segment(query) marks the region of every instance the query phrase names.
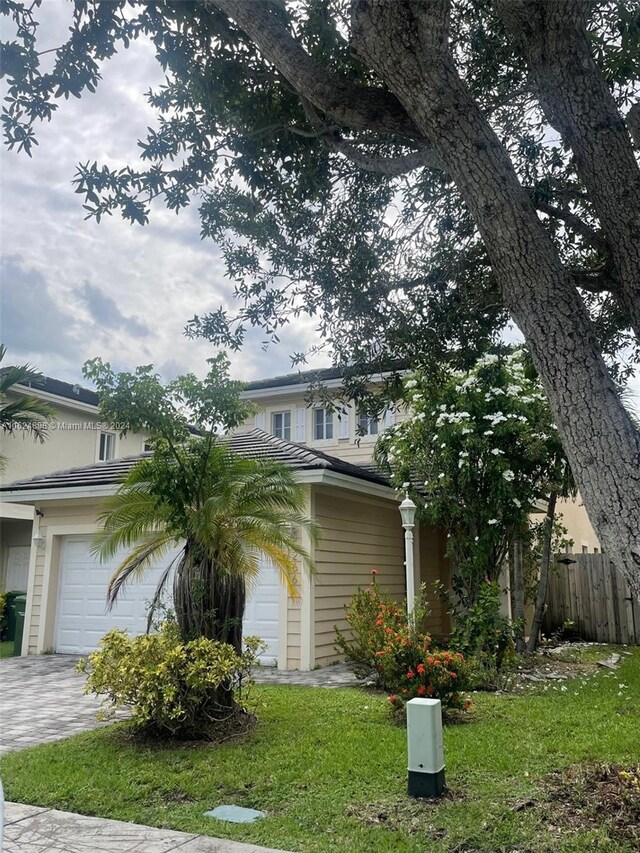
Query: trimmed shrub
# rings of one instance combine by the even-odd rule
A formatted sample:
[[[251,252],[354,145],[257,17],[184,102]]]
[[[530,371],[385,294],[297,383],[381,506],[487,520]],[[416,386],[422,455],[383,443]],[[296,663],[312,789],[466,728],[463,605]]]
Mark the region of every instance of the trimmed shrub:
[[[130,709],[132,726],[160,735],[195,737],[205,735],[213,727],[227,722],[238,713],[245,712],[252,666],[263,643],[256,638],[245,638],[246,651],[239,656],[230,645],[202,637],[185,643],[180,638],[175,622],[165,622],[157,633],[133,637],[116,628],[101,639],[99,650],[78,662],[77,670],[88,675],[85,690],[106,698],[109,707],[101,716],[108,716],[125,707]]]

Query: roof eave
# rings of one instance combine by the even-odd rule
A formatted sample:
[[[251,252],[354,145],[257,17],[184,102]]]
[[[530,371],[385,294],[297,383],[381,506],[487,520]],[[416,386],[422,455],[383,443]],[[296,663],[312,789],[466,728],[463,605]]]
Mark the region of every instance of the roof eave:
[[[109,484],[44,488],[22,489],[3,492],[2,497],[3,502],[27,504],[36,504],[48,501],[80,499],[98,499],[114,495],[120,485],[119,481]],[[389,486],[369,480],[321,468],[294,470],[295,480],[301,484],[318,484],[339,487],[388,499],[395,500],[397,495],[396,490]]]

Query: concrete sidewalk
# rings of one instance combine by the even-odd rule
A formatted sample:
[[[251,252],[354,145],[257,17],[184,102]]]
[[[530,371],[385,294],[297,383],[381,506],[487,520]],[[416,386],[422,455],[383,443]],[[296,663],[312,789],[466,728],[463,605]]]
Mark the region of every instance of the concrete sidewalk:
[[[168,853],[173,850],[182,853],[283,853],[274,849],[217,838],[149,827],[123,822],[92,817],[15,803],[5,803],[5,821],[3,853]]]

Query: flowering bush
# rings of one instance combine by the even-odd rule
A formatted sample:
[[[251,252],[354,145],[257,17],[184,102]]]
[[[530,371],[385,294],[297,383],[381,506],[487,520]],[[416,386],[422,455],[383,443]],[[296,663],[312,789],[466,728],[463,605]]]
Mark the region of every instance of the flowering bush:
[[[389,700],[394,710],[402,710],[406,702],[413,698],[420,697],[441,699],[443,709],[462,709],[469,705],[461,693],[468,687],[468,668],[461,653],[433,649],[431,637],[423,628],[426,616],[424,588],[418,597],[413,620],[409,620],[406,609],[381,591],[374,576],[372,582],[367,588],[358,590],[348,606],[346,618],[352,633],[351,642],[336,628],[336,645],[354,665],[355,673],[361,676],[373,676],[379,686],[391,693]]]
[[[418,371],[404,381],[404,402],[410,414],[407,419],[382,435],[376,446],[376,457],[399,488],[406,482],[421,483],[416,498],[421,505],[422,519],[447,532],[447,555],[451,563],[453,589],[464,608],[474,604],[484,579],[497,580],[514,537],[529,529],[531,509],[552,491],[563,493],[569,484],[569,474],[560,439],[539,380],[535,376],[525,351],[519,348],[501,356],[487,353],[467,372],[444,372],[436,376]]]
[[[245,638],[246,651],[239,656],[232,646],[202,637],[186,643],[181,641],[175,622],[164,622],[158,633],[133,637],[116,628],[102,637],[99,650],[78,662],[77,669],[88,674],[85,690],[106,698],[111,707],[103,717],[123,707],[130,708],[133,727],[160,734],[192,737],[206,734],[208,728],[244,710],[250,678],[250,671],[262,643],[256,638]]]

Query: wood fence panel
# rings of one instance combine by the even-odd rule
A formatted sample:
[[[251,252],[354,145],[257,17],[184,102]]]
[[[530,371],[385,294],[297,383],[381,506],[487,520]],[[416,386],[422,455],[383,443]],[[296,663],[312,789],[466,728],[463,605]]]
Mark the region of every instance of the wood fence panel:
[[[563,623],[570,620],[574,622],[580,634],[584,639],[592,641],[640,645],[640,601],[632,596],[627,581],[605,554],[570,554],[566,557],[571,560],[569,564],[557,563],[550,575],[544,629],[547,634],[562,627]]]

